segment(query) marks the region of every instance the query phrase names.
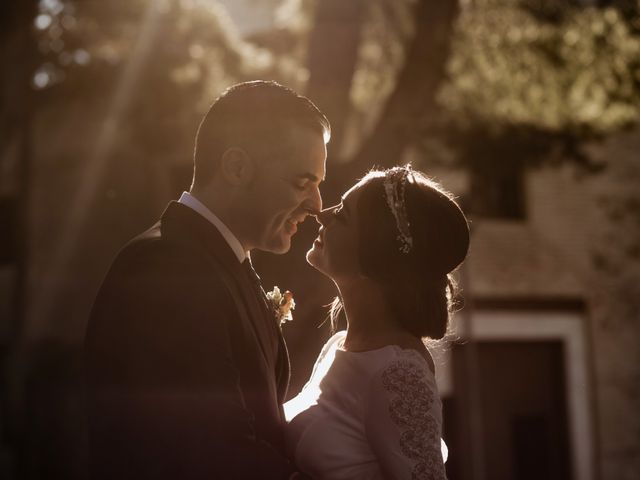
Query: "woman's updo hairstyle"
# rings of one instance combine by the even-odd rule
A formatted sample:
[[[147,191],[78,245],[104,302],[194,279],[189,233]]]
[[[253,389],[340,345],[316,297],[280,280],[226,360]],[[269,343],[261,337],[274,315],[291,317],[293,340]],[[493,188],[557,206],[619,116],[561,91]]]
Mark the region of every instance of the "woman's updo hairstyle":
[[[362,190],[358,200],[357,211],[359,238],[360,264],[363,274],[380,284],[386,293],[395,317],[402,328],[419,337],[440,339],[445,335],[454,300],[456,287],[451,274],[465,259],[469,245],[469,229],[466,217],[449,192],[421,173],[406,166],[381,171],[375,170],[368,173],[359,183]],[[396,217],[388,202],[385,181],[391,189],[391,178],[400,179],[402,183],[398,200],[401,213],[406,215],[412,244],[406,253],[402,251],[403,244]]]

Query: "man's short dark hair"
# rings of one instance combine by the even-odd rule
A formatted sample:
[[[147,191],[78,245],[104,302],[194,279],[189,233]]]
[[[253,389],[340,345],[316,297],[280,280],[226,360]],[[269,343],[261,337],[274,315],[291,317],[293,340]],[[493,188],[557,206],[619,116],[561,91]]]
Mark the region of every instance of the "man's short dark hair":
[[[215,100],[201,122],[196,136],[194,156],[194,185],[205,185],[211,180],[218,166],[222,154],[230,147],[239,147],[245,149],[251,156],[272,155],[288,141],[291,129],[295,126],[305,126],[323,136],[325,143],[330,139],[330,124],[322,112],[307,98],[276,82],[258,80],[237,84],[227,89]]]

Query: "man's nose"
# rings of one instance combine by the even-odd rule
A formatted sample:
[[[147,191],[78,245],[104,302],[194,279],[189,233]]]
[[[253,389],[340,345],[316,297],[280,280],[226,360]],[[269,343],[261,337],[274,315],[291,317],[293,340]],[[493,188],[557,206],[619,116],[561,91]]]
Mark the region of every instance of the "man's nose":
[[[322,200],[319,188],[315,187],[309,197],[307,201],[307,209],[310,214],[314,215],[318,215],[322,210]]]

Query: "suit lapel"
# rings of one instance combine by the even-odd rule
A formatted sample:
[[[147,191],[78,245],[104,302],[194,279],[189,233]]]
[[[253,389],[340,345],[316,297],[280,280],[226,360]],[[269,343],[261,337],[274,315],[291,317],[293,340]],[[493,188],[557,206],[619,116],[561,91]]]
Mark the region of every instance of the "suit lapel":
[[[273,333],[268,322],[273,319],[265,319],[265,308],[252,283],[234,253],[220,233],[212,224],[188,207],[176,202],[170,202],[162,217],[162,227],[163,235],[179,241],[189,243],[191,247],[200,248],[218,265],[237,303],[246,310],[249,322],[265,360],[271,367],[275,368],[277,352],[273,347]]]
[[[278,399],[281,406],[285,401],[289,385],[290,377],[290,364],[287,347],[281,332],[279,330],[278,334],[279,350],[278,349],[279,354],[277,360],[276,369],[276,373],[278,393]],[[284,417],[284,413],[281,407],[281,413],[283,419]]]

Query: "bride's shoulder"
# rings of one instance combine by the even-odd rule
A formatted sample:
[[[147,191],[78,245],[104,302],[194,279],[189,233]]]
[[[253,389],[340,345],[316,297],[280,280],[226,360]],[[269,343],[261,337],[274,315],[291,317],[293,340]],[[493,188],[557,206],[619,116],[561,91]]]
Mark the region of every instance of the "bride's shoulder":
[[[431,408],[438,396],[435,376],[427,362],[418,351],[411,349],[404,349],[396,348],[394,357],[389,357],[384,364],[380,364],[369,380],[369,396],[380,396],[380,398],[397,397],[416,399],[425,402],[424,407]]]
[[[396,355],[401,358],[403,358],[408,361],[412,361],[424,368],[425,367],[429,370],[431,374],[435,375],[435,365],[432,354],[425,344],[422,340],[412,338],[410,341],[406,341],[398,342],[396,346]]]
[[[414,348],[405,348],[395,345],[388,349],[389,353],[386,357],[384,362],[380,363],[375,373],[375,377],[388,377],[389,375],[396,376],[400,375],[412,377],[415,381],[424,380],[430,383],[435,379],[435,373],[434,362],[428,349],[421,350]]]

